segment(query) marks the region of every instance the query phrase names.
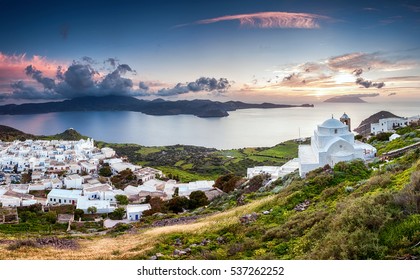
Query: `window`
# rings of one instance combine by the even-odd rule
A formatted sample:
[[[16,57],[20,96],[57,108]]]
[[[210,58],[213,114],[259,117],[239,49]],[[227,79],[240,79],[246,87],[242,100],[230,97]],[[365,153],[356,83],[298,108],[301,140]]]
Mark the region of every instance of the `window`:
[[[334,133],[337,134],[338,130],[336,129],[334,129]]]

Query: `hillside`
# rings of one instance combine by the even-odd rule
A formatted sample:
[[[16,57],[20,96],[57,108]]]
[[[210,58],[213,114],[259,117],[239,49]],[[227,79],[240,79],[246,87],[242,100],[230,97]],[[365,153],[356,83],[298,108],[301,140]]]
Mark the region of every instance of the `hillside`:
[[[212,202],[207,208],[201,208],[187,215],[175,216],[178,221],[182,221],[183,217],[190,216],[189,222],[173,223],[168,226],[160,226],[165,220],[173,220],[174,216],[153,217],[144,219],[127,233],[115,231],[102,236],[94,235],[77,237],[71,236],[74,245],[69,249],[62,249],[51,246],[45,247],[35,246],[33,242],[25,241],[29,234],[24,235],[22,241],[13,241],[6,235],[1,236],[0,253],[3,259],[147,259],[151,258],[168,259],[415,259],[420,257],[420,214],[419,210],[420,184],[420,153],[418,149],[384,165],[377,171],[367,168],[364,163],[359,161],[338,164],[333,168],[321,168],[310,173],[306,179],[301,179],[291,176],[275,183],[275,187],[250,193],[241,188]],[[244,206],[237,206],[238,197],[243,197]],[[60,240],[67,240],[70,236],[63,233]]]
[[[30,103],[18,105],[11,104],[0,106],[0,114],[18,115],[21,114],[37,114],[55,112],[86,111],[131,111],[140,112],[150,115],[172,115],[187,114],[205,118],[210,117],[225,117],[229,115],[228,111],[233,111],[241,109],[258,108],[264,109],[273,108],[308,107],[314,107],[309,104],[298,105],[276,104],[269,103],[253,104],[236,101],[221,102],[208,100],[190,100],[168,101],[161,99],[157,99],[152,101],[142,100],[132,97],[107,95],[109,96],[97,97],[89,96],[76,98],[57,102],[35,103]]]
[[[221,175],[231,173],[241,176],[246,176],[246,171],[248,167],[267,165],[280,165],[297,156],[298,147],[298,143],[294,141],[287,141],[272,147],[235,149],[227,150],[219,150],[208,148],[184,145],[180,145],[160,147],[147,147],[134,144],[116,144],[96,143],[100,147],[105,145],[114,149],[119,156],[127,157],[131,162],[147,166],[155,167],[163,171],[170,176],[174,176],[178,180],[186,182],[196,180],[211,179],[215,179]]]
[[[394,117],[399,118],[399,116],[397,116],[387,111],[381,111],[379,112],[374,114],[369,117],[361,122],[358,127],[354,129],[354,131],[364,136],[366,136],[370,134],[371,133],[370,129],[370,125],[373,123],[378,123],[379,119],[386,118],[390,118]]]
[[[10,142],[15,140],[19,140],[32,139],[36,138],[36,136],[29,134],[23,132],[14,128],[8,126],[2,125],[0,125],[0,139],[1,141]]]
[[[0,141],[10,142],[15,140],[19,140],[23,141],[27,139],[32,139],[55,140],[61,140],[74,141],[82,139],[86,139],[87,137],[82,135],[74,129],[68,129],[61,133],[53,135],[46,136],[29,134],[8,126],[0,125]]]

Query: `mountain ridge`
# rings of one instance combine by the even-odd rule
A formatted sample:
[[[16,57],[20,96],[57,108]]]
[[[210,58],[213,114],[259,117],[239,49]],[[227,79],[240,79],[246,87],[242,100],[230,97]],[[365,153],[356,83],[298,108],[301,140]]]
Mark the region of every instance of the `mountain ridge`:
[[[149,115],[171,115],[188,114],[203,118],[214,117],[225,117],[229,115],[228,111],[233,111],[241,109],[259,108],[263,109],[276,108],[305,107],[313,107],[312,104],[293,105],[268,103],[256,104],[246,103],[239,101],[230,101],[224,102],[198,99],[192,100],[187,100],[169,101],[161,99],[157,99],[150,101],[138,99],[133,97],[112,95],[100,97],[87,96],[85,97],[79,97],[63,101],[39,103],[11,104],[0,106],[0,115],[40,114],[45,113],[79,111],[129,111],[140,112]]]

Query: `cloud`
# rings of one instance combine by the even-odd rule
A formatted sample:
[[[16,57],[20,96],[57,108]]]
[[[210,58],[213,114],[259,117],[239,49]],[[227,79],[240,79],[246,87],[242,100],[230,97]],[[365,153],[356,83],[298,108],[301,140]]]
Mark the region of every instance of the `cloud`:
[[[226,92],[231,86],[230,82],[226,78],[222,78],[218,79],[206,77],[202,77],[193,82],[183,83],[178,83],[175,87],[171,88],[167,88],[161,89],[156,92],[156,95],[163,96],[170,96],[189,93],[190,92],[195,92],[204,91],[217,93]]]
[[[341,95],[339,96],[350,97],[357,97],[361,98],[372,97],[376,97],[381,95],[378,93],[369,93],[367,94],[355,94]]]
[[[332,57],[328,58],[326,63],[329,68],[337,70],[354,71],[354,69],[374,70],[385,71],[390,71],[405,70],[413,68],[417,64],[416,61],[404,59],[387,57],[382,53],[377,52],[375,53],[367,53],[355,52]]]
[[[359,68],[357,69],[356,69],[351,73],[354,74],[355,76],[359,76],[363,73],[363,69]]]
[[[105,76],[99,85],[101,89],[108,93],[113,94],[123,94],[130,93],[130,91],[133,87],[133,83],[131,79],[125,78],[121,76],[129,72],[133,72],[130,66],[126,64],[118,65],[117,69]]]
[[[49,77],[44,77],[41,71],[36,69],[34,66],[30,65],[25,68],[25,74],[29,76],[36,80],[39,83],[43,85],[45,89],[49,89],[50,90],[55,88],[55,83],[54,79],[48,78]]]
[[[360,85],[366,88],[374,87],[379,89],[385,86],[385,83],[383,82],[374,82],[367,80],[364,79],[360,77],[356,79],[356,84]]]
[[[139,88],[142,90],[147,91],[151,88],[144,82],[142,81],[140,82],[139,83]]]
[[[148,82],[139,82],[135,89],[133,80],[126,76],[131,75],[135,75],[136,71],[127,64],[120,64],[117,59],[107,59],[105,63],[110,63],[113,69],[107,69],[108,73],[99,72],[93,64],[98,64],[95,60],[89,57],[84,57],[79,61],[73,61],[71,65],[66,68],[56,64],[54,68],[49,65],[44,63],[44,59],[38,58],[29,60],[32,64],[27,65],[28,60],[24,55],[20,56],[7,56],[0,53],[0,73],[4,72],[9,73],[11,68],[16,70],[12,76],[0,77],[0,88],[4,91],[6,84],[8,90],[0,95],[0,99],[4,100],[8,98],[17,99],[64,99],[85,96],[123,95],[128,96],[169,96],[182,94],[192,92],[207,92],[213,94],[218,94],[226,92],[231,86],[230,82],[225,78],[215,79],[217,78],[202,77],[192,82],[184,83],[179,83],[173,87],[168,87],[168,85],[163,83],[154,81]],[[41,70],[37,67],[48,70],[48,76]]]
[[[177,28],[190,25],[201,24],[210,24],[225,21],[239,21],[241,26],[246,26],[258,28],[291,28],[312,29],[321,27],[317,21],[324,20],[331,20],[331,18],[326,16],[314,14],[304,13],[275,12],[274,12],[261,12],[259,13],[230,15],[197,21],[193,23],[178,25],[174,27]]]

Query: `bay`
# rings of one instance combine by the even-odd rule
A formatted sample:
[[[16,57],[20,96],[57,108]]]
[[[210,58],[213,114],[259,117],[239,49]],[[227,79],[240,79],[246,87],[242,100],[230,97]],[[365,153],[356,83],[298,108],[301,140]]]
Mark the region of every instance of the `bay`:
[[[352,129],[358,126],[362,120],[379,111],[386,110],[400,116],[411,116],[420,114],[420,102],[402,103],[319,103],[313,108],[252,109],[241,110],[229,112],[230,116],[223,118],[200,118],[189,115],[163,116],[151,116],[136,112],[66,112],[31,115],[0,115],[0,124],[7,125],[28,133],[39,135],[49,135],[60,133],[69,128],[73,128],[84,135],[89,136],[96,140],[117,143],[134,143],[147,146],[157,146],[181,144],[226,149],[249,147],[269,147],[290,139],[311,136],[316,126],[332,116],[339,118],[344,112],[348,114],[352,123]]]

